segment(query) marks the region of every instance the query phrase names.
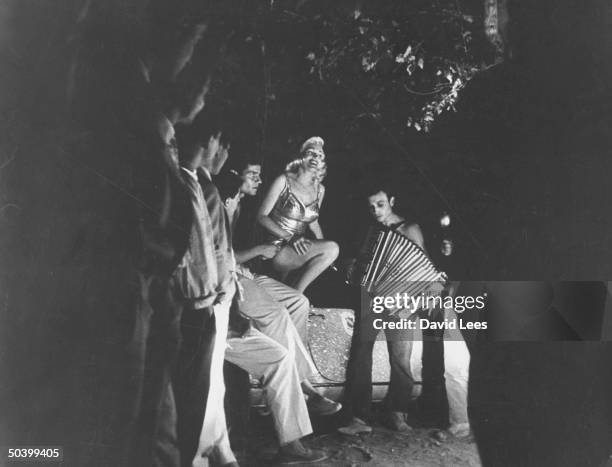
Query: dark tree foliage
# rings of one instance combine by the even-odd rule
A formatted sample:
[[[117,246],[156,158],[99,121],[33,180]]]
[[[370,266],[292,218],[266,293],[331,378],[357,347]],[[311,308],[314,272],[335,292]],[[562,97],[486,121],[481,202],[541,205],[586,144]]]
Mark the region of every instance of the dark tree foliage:
[[[332,3],[313,0],[294,2],[260,2],[253,4],[233,1],[222,7],[232,33],[228,46],[226,59],[218,76],[217,94],[226,106],[238,108],[243,116],[248,104],[255,105],[253,126],[258,127],[261,145],[266,139],[267,126],[276,117],[295,125],[308,125],[313,117],[307,112],[313,103],[318,106],[318,113],[330,113],[331,119],[342,121],[344,132],[357,133],[369,124],[363,120],[373,119],[399,131],[398,137],[408,130],[430,131],[435,119],[445,111],[453,110],[462,90],[475,75],[495,62],[495,51],[484,35],[480,2],[450,0],[403,2],[381,1],[342,1]]]
[[[225,37],[224,54],[217,70],[209,104],[223,110],[227,122],[231,125],[232,157],[244,157],[264,162],[265,181],[275,176],[305,138],[316,134],[325,138],[330,167],[327,183],[328,195],[324,207],[323,222],[332,238],[344,241],[354,237],[354,227],[362,222],[361,186],[381,177],[385,183],[400,184],[401,209],[415,217],[448,209],[432,182],[445,159],[431,150],[423,133],[435,128],[434,122],[454,108],[470,79],[495,63],[495,49],[485,38],[482,18],[483,6],[480,1],[424,1],[406,2],[345,0],[332,3],[318,0],[259,2],[234,1],[221,3],[215,11],[217,27]],[[340,222],[333,213],[348,209],[356,214]]]
[[[322,21],[321,33],[322,41],[307,57],[312,63],[311,73],[316,74],[320,80],[334,82],[363,97],[366,106],[374,110],[371,116],[395,123],[395,118],[418,131],[429,131],[436,117],[445,111],[453,110],[460,92],[470,80],[492,60],[491,49],[483,34],[481,21],[465,11],[466,2],[449,1],[393,2],[366,2],[339,18],[328,17]]]

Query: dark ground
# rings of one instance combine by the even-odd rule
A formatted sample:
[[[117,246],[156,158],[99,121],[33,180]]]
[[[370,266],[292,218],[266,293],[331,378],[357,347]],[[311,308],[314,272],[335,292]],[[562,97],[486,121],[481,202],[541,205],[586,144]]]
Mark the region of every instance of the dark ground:
[[[333,420],[314,420],[315,433],[305,439],[305,444],[312,448],[324,450],[330,455],[329,459],[317,465],[328,466],[382,466],[431,467],[445,466],[462,467],[481,467],[476,445],[473,439],[463,440],[450,439],[443,442],[438,441],[431,435],[436,432],[433,428],[418,427],[407,433],[394,432],[380,425],[375,425],[373,433],[354,436],[348,436],[337,433],[333,428],[335,424]],[[250,434],[246,450],[236,450],[242,465],[252,467],[261,467],[273,465],[278,446],[274,438],[271,418],[259,415],[255,409],[251,414],[249,429]]]

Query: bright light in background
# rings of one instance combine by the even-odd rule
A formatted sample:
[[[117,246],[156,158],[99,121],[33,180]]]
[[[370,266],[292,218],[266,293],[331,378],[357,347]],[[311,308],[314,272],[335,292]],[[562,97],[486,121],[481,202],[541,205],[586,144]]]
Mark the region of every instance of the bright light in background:
[[[445,256],[449,256],[452,254],[453,250],[453,244],[452,240],[444,239],[442,242],[441,249],[441,253]]]
[[[447,227],[450,225],[451,221],[450,217],[448,213],[444,212],[440,219],[440,225],[443,227]]]

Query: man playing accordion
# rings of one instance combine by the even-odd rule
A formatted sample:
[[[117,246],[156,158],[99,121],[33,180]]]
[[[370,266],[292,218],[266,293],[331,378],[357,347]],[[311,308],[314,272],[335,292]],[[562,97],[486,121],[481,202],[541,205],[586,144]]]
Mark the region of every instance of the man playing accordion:
[[[419,380],[422,367],[422,335],[417,326],[407,326],[401,322],[415,321],[417,309],[386,308],[383,313],[375,312],[372,306],[373,295],[393,296],[398,292],[408,292],[413,296],[433,294],[434,288],[439,294],[447,277],[437,270],[429,259],[425,249],[423,234],[418,224],[409,222],[394,211],[395,198],[388,189],[376,187],[368,192],[367,202],[371,215],[375,221],[375,232],[371,229],[357,259],[352,261],[348,273],[349,281],[355,286],[360,286],[361,308],[356,314],[344,401],[347,425],[338,430],[344,434],[353,434],[372,431],[367,422],[371,417],[372,354],[374,343],[381,329],[380,321],[390,324],[382,327],[386,336],[391,372],[389,388],[384,401],[385,423],[396,431],[407,431],[412,428],[406,423],[406,415],[412,402],[420,395],[421,386],[415,383],[415,375]],[[469,353],[459,331],[451,336],[445,331],[444,351],[445,377],[449,404],[451,425],[447,431],[456,436],[467,436],[470,432],[467,414],[467,388],[469,361]],[[437,310],[442,313],[456,316],[453,310]]]

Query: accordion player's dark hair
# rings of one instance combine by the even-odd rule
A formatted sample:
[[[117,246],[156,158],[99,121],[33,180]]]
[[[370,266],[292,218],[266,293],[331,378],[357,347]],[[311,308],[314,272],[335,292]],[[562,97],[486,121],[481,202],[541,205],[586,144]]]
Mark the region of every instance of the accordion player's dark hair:
[[[367,198],[368,197],[380,192],[384,192],[389,199],[395,196],[395,190],[393,186],[389,183],[379,181],[375,181],[366,184],[363,189],[363,196]]]

